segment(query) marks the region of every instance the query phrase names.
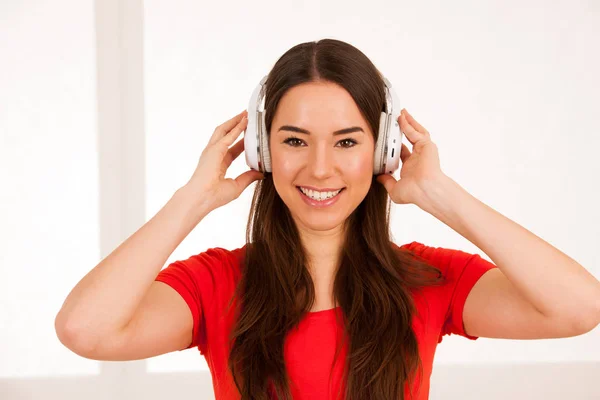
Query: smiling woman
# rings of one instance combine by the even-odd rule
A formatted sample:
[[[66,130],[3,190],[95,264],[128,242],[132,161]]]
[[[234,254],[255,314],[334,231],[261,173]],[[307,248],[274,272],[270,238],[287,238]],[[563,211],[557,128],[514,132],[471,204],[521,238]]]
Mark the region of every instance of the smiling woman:
[[[375,180],[374,160],[381,123],[390,124],[381,114],[386,108],[386,81],[367,57],[355,47],[341,41],[326,39],[294,46],[278,60],[265,81],[265,110],[262,116],[268,140],[270,169],[256,185],[248,225],[247,245],[239,252],[223,254],[226,259],[240,259],[240,280],[232,286],[229,306],[235,305],[229,337],[232,344],[226,366],[243,398],[264,398],[267,391],[281,399],[329,399],[340,393],[345,398],[426,399],[428,394],[431,353],[436,336],[427,334],[413,322],[416,311],[414,292],[422,288],[442,285],[445,281],[436,267],[411,252],[392,243],[389,228],[389,198],[384,187]],[[311,351],[303,346],[318,337],[325,338],[330,327],[339,332]],[[419,353],[419,335],[427,335],[434,342],[422,344],[423,354]],[[426,328],[441,331],[441,323]],[[439,321],[448,309],[441,307]],[[310,370],[309,365],[318,365],[318,370]]]

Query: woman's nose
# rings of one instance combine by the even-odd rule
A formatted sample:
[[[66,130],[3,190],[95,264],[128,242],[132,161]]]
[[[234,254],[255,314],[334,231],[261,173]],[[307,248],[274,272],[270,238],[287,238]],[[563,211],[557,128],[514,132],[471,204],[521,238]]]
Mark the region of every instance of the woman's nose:
[[[327,148],[327,146],[315,146],[311,150],[308,162],[309,162],[309,167],[315,177],[319,178],[323,178],[331,175],[334,169],[335,162],[334,155],[334,149]]]

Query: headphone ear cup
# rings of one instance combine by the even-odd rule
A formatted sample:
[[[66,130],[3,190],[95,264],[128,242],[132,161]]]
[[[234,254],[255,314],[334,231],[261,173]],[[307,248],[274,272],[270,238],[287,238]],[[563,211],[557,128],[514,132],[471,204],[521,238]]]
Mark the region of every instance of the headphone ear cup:
[[[266,114],[264,111],[260,113],[259,122],[261,125],[260,129],[261,135],[261,141],[260,150],[262,154],[262,159],[264,163],[262,172],[271,172],[271,160],[269,144],[269,140],[266,128],[265,115]]]
[[[401,159],[400,157],[402,142],[402,133],[400,130],[399,125],[396,121],[390,128],[390,130],[387,142],[388,153],[386,157],[386,166],[387,173],[392,174],[399,168]]]
[[[258,171],[260,166],[259,164],[260,160],[258,151],[259,143],[257,143],[257,129],[258,129],[256,117],[256,112],[252,110],[251,104],[250,104],[248,115],[248,121],[247,126],[244,133],[244,151],[245,155],[246,163],[251,169]]]
[[[383,156],[384,149],[387,139],[388,133],[386,129],[387,123],[387,114],[383,111],[380,116],[379,131],[378,138],[375,146],[374,161],[374,175],[378,175],[383,173],[383,167],[384,163]]]

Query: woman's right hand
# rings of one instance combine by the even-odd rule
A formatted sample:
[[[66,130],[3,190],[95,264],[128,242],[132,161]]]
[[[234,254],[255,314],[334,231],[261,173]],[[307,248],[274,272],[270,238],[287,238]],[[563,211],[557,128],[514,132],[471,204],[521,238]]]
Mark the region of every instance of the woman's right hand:
[[[186,186],[193,187],[195,192],[204,198],[203,203],[209,210],[213,210],[230,202],[235,199],[253,182],[264,178],[263,173],[253,170],[246,171],[234,179],[224,177],[231,163],[244,151],[244,140],[242,139],[233,144],[236,139],[247,126],[247,112],[244,111],[217,127],[211,137],[208,144],[202,152],[196,169]]]

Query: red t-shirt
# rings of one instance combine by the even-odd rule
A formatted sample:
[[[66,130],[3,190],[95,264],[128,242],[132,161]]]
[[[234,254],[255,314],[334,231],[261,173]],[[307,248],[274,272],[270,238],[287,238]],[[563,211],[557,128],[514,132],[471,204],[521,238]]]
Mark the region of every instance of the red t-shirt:
[[[187,303],[193,316],[193,340],[188,348],[196,347],[205,358],[210,369],[216,400],[236,400],[240,397],[227,366],[229,350],[228,337],[234,322],[232,307],[227,315],[224,314],[241,274],[240,267],[245,251],[244,247],[232,250],[213,248],[184,260],[173,262],[160,272],[156,279],[169,285],[177,291]],[[441,342],[443,335],[458,334],[474,341],[478,338],[466,334],[463,323],[463,309],[467,296],[474,285],[483,274],[496,266],[478,255],[456,250],[426,246],[418,242],[412,242],[399,247],[415,252],[439,269],[449,282],[445,286],[425,288],[414,298],[419,317],[413,318],[412,327],[417,337],[423,368],[423,379],[414,383],[413,390],[419,394],[413,400],[427,400],[429,395],[430,378],[436,346]],[[294,400],[325,400],[334,399],[338,389],[342,386],[343,361],[347,353],[347,343],[343,348],[334,368],[331,383],[329,379],[329,372],[334,358],[337,340],[341,340],[341,328],[337,325],[334,312],[342,312],[339,308],[307,313],[297,329],[290,331],[284,343],[284,358],[291,381],[291,389]],[[408,383],[405,387],[405,398],[409,400]]]

